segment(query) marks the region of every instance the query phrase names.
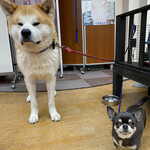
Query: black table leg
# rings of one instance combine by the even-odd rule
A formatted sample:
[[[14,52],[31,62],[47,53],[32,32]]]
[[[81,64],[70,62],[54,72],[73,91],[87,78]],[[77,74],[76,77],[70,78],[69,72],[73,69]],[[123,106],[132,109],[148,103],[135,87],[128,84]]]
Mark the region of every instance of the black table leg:
[[[113,73],[113,95],[115,95],[119,97],[120,97],[121,87],[122,82],[123,78],[123,76],[121,76],[116,73],[118,71],[114,70]]]

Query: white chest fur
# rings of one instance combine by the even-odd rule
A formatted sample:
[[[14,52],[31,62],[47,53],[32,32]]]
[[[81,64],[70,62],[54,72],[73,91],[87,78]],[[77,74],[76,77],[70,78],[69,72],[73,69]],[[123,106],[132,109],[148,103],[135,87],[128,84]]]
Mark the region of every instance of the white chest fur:
[[[21,71],[26,77],[29,76],[31,77],[32,76],[36,77],[37,80],[45,80],[46,77],[50,75],[54,76],[58,68],[59,64],[59,53],[58,49],[47,49],[47,50],[41,53],[33,53],[20,50],[17,50],[17,60],[19,67]]]
[[[137,146],[136,145],[124,147],[122,144],[123,142],[121,139],[118,143],[114,137],[113,136],[113,140],[116,145],[119,146],[124,149],[124,148],[133,149],[133,150],[137,148]]]

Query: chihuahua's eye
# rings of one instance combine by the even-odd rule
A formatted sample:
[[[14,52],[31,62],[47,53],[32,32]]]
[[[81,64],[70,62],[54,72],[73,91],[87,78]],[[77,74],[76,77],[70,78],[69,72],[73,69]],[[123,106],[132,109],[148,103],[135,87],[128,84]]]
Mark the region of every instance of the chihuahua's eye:
[[[18,25],[20,26],[24,26],[22,25],[24,24],[19,22]]]
[[[117,121],[116,124],[118,127],[120,123]]]
[[[41,23],[40,22],[37,22],[33,23],[33,26],[37,26]]]
[[[130,124],[133,126],[136,124],[133,122]]]

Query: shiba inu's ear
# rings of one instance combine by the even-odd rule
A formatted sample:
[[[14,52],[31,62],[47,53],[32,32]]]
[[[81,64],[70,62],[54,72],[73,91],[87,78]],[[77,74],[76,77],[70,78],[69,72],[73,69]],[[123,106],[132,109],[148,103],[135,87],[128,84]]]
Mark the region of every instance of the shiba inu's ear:
[[[108,116],[112,122],[114,116],[117,114],[114,110],[114,109],[109,106],[107,106],[107,112]]]
[[[0,0],[0,5],[3,11],[6,15],[7,16],[11,16],[13,14],[17,7],[17,5],[13,3],[8,0]]]
[[[55,17],[55,1],[53,0],[43,0],[38,6],[47,14],[49,15],[51,19],[54,19]]]

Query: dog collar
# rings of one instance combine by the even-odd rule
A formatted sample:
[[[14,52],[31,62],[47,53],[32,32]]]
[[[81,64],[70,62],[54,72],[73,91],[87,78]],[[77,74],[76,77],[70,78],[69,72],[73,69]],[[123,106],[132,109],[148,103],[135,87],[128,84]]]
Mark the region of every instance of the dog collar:
[[[55,39],[53,39],[53,41],[51,45],[44,49],[39,52],[41,53],[45,51],[49,48],[52,47],[54,50],[55,48],[55,44],[56,46]]]

